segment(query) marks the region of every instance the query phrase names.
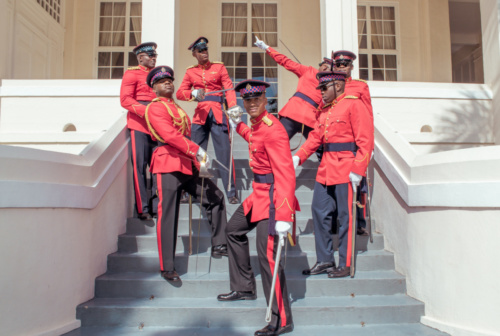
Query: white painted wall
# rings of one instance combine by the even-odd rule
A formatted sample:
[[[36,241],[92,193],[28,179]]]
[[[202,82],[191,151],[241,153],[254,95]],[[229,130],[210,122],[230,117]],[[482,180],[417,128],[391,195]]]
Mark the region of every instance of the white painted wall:
[[[384,234],[386,248],[395,254],[396,270],[406,276],[408,294],[425,303],[425,314],[420,322],[457,336],[475,336],[500,335],[500,328],[498,321],[498,303],[500,299],[497,282],[500,275],[497,265],[500,257],[498,246],[500,207],[486,206],[482,208],[456,207],[410,207],[400,196],[381,167],[375,164],[372,207],[378,231]],[[465,194],[467,189],[463,187],[458,192]]]
[[[2,272],[0,291],[0,322],[2,335],[22,335],[57,336],[78,327],[81,323],[76,318],[76,306],[94,297],[95,278],[106,271],[107,255],[117,250],[117,236],[125,231],[126,219],[132,215],[132,182],[128,151],[129,139],[125,116],[119,106],[116,84],[110,81],[53,82],[41,81],[4,81],[0,94],[2,101],[0,115],[12,121],[1,123],[0,141],[20,143],[26,145],[42,143],[46,150],[0,145],[0,239],[0,265]],[[62,133],[52,126],[68,115],[73,120],[95,119],[87,124],[88,132]],[[85,148],[76,154],[58,152],[59,146],[71,146],[79,142],[87,142]]]
[[[497,322],[500,292],[496,283],[499,272],[495,266],[500,256],[497,240],[499,233],[500,200],[497,195],[500,184],[500,146],[493,146],[494,136],[491,126],[493,118],[492,100],[493,96],[488,86],[474,86],[458,87],[453,84],[400,83],[396,89],[381,83],[371,83],[374,110],[376,147],[372,172],[373,181],[372,208],[378,231],[384,234],[386,248],[395,253],[396,269],[407,277],[408,294],[425,303],[425,314],[420,321],[430,326],[458,336],[500,335],[500,327]],[[429,153],[418,148],[426,141],[432,146],[467,146],[468,148]],[[420,134],[416,131],[424,123],[430,124],[437,132]]]

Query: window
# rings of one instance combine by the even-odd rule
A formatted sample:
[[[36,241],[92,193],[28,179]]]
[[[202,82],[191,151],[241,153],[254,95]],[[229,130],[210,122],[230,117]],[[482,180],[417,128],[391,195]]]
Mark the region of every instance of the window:
[[[278,43],[277,3],[247,3],[237,2],[235,3],[222,3],[221,20],[222,24],[221,31],[222,51],[221,58],[225,65],[234,84],[250,78],[266,81],[271,85],[266,91],[268,101],[267,110],[272,113],[278,113],[278,77],[277,64],[269,55],[253,46],[256,36],[265,41],[269,46],[276,47]],[[237,92],[237,103],[242,107],[242,101]]]
[[[60,23],[61,17],[61,0],[37,0],[37,3],[55,20],[59,23]]]
[[[399,56],[397,29],[396,7],[392,6],[379,6],[364,4],[359,4],[357,8],[358,20],[359,65],[360,73],[360,78],[367,80],[397,81],[399,76],[398,68]]]
[[[99,4],[99,30],[97,54],[97,79],[118,79],[122,77],[124,72],[128,67],[137,65],[137,60],[135,54],[130,51],[141,42],[142,2],[126,0],[124,1],[101,1]]]

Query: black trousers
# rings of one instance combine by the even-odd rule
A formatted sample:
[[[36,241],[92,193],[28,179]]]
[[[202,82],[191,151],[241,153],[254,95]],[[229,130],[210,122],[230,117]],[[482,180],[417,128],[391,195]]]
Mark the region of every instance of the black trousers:
[[[339,230],[339,266],[350,266],[351,262],[351,254],[352,234],[355,234],[352,225],[352,205],[353,191],[350,183],[326,186],[315,181],[312,204],[312,211],[314,227],[316,253],[318,262],[329,262],[334,261],[334,251],[331,233],[331,224],[335,210],[337,212],[340,225]]]
[[[161,271],[170,271],[175,270],[174,261],[176,245],[180,200],[182,189],[199,199],[203,191],[203,199],[201,204],[206,211],[206,215],[211,226],[212,232],[212,246],[226,244],[226,238],[225,231],[227,222],[224,195],[210,179],[205,178],[203,190],[202,189],[202,179],[198,176],[199,172],[193,167],[193,175],[188,175],[178,172],[157,174],[159,203],[158,211],[157,230],[157,237]]]
[[[231,187],[230,191],[227,192],[229,180],[229,172],[223,168],[218,169],[228,198],[236,196],[236,190],[235,186],[236,180],[233,162],[230,163],[230,147],[229,134],[227,130],[224,130],[222,125],[217,123],[211,110],[204,125],[192,124],[191,133],[191,139],[205,150],[207,150],[209,138],[211,133],[214,148],[217,160],[224,164],[229,169],[233,169]],[[211,166],[217,167],[217,163],[215,163]]]
[[[136,130],[130,130],[131,144],[131,157],[133,168],[134,187],[137,213],[139,214],[151,212],[156,214],[158,206],[158,200],[156,196],[157,185],[156,178],[152,173],[152,180],[151,195],[148,195],[147,186],[147,168],[150,164],[154,149],[158,144],[152,140],[150,135]]]
[[[309,133],[314,129],[312,128],[294,120],[287,117],[280,117],[280,121],[285,128],[289,138],[290,139],[297,133],[298,133],[302,132],[302,127],[304,127],[303,129],[303,135],[307,140]]]
[[[231,291],[256,291],[255,278],[250,262],[250,257],[247,233],[256,228],[256,244],[263,286],[267,304],[269,304],[269,299],[273,276],[277,249],[279,241],[278,236],[272,236],[268,234],[268,219],[255,222],[250,222],[251,212],[246,216],[244,214],[243,205],[240,205],[231,218],[226,228],[229,259],[230,287]],[[292,323],[292,314],[286,284],[286,280],[284,271],[280,262],[276,284],[272,308],[272,318],[270,324],[275,327],[288,325]]]

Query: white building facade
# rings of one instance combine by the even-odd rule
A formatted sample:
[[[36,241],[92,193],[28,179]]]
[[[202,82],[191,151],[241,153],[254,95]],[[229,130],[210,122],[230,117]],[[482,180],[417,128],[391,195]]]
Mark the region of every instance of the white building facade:
[[[454,335],[499,335],[498,320],[500,296],[497,286],[499,251],[496,240],[500,233],[500,79],[500,0],[231,0],[0,0],[0,79],[0,265],[3,269],[0,290],[0,322],[7,335],[58,335],[78,327],[74,307],[94,296],[94,278],[106,271],[106,256],[116,250],[116,236],[125,231],[126,218],[132,216],[133,206],[125,114],[118,102],[120,79],[127,67],[137,64],[130,50],[140,42],[157,41],[159,56],[157,64],[172,65],[178,84],[187,68],[196,61],[186,47],[199,36],[208,37],[211,59],[224,62],[234,82],[256,77],[271,82],[270,109],[279,110],[294,93],[297,79],[252,45],[255,35],[282,53],[313,66],[333,50],[346,49],[358,53],[354,76],[369,80],[375,116],[376,150],[370,171],[374,184],[372,204],[377,230],[385,235],[385,247],[395,253],[396,269],[407,278],[408,294],[425,303],[426,311],[421,322]],[[182,103],[184,109],[193,114],[193,105]]]

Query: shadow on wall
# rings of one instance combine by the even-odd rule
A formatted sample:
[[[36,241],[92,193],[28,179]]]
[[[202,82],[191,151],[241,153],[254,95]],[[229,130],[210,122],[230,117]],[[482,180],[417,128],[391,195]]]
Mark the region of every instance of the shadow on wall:
[[[468,92],[461,92],[462,96],[468,97],[465,102],[462,100],[455,100],[455,107],[449,109],[443,112],[439,120],[439,124],[433,127],[433,132],[439,135],[439,142],[449,145],[454,145],[452,149],[460,149],[487,145],[491,145],[494,141],[493,114],[490,101],[486,100],[478,100],[473,95]],[[438,150],[440,145],[435,145],[433,151]]]

